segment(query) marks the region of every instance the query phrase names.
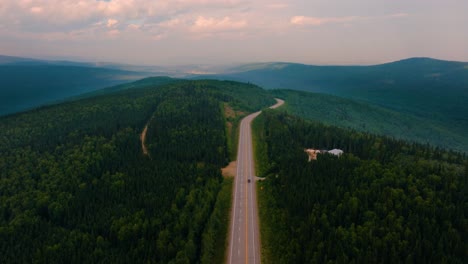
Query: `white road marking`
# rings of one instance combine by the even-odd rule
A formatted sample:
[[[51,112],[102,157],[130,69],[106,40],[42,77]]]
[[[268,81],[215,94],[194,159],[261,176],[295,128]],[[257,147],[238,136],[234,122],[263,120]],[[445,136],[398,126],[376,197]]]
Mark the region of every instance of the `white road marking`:
[[[253,263],[256,263],[257,252],[255,238],[259,236],[254,235],[258,230],[258,223],[254,225],[254,212],[256,215],[256,197],[253,196],[255,184],[254,180],[252,184],[247,184],[247,180],[254,176],[254,164],[253,159],[251,127],[250,124],[252,120],[260,114],[260,112],[256,112],[241,121],[240,130],[237,160],[237,174],[235,180],[235,186],[233,206],[234,210],[232,217],[232,225],[229,263],[233,264],[233,261],[237,261],[244,262],[240,258],[240,246],[236,245],[238,250],[238,257],[233,256],[234,245],[233,243],[235,235],[238,239],[239,244],[241,244],[241,226],[242,210],[244,201],[247,205],[246,212],[248,214],[250,209],[251,215],[250,219],[246,219],[246,229],[250,231],[245,238],[248,244],[250,239],[253,239],[252,247],[246,248],[245,257],[250,259],[249,253],[253,253]],[[279,106],[283,103],[282,100],[278,100],[277,104],[269,108],[275,108]],[[238,225],[238,229],[239,233],[234,234],[236,225]],[[235,219],[239,213],[239,224]],[[243,190],[246,186],[248,188],[244,194]],[[241,158],[247,156],[247,160]],[[248,196],[253,198],[246,200]],[[240,204],[237,203],[240,198]],[[240,212],[235,211],[240,210]]]
[[[235,221],[232,221],[232,228],[231,239],[230,248],[231,246],[230,253],[230,258],[229,262],[232,263],[233,251],[232,253],[234,246],[234,239]],[[236,175],[235,184],[235,189],[234,193],[236,194],[237,192],[237,186],[240,179],[240,177],[238,173],[240,172],[239,166],[239,162],[237,165]],[[236,209],[235,209],[237,205],[237,195],[235,195],[234,199],[234,203],[233,208],[234,208],[233,219],[237,218],[236,217]],[[243,139],[242,133],[240,133],[239,140],[240,143]],[[241,129],[242,127],[242,122],[241,124]]]

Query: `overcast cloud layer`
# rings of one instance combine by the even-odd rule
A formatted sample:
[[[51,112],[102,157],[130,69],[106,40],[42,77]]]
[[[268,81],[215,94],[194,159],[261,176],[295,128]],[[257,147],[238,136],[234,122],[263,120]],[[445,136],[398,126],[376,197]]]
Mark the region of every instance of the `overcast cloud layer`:
[[[77,58],[93,61],[108,61],[138,64],[223,64],[262,61],[292,61],[313,64],[364,64],[384,62],[408,57],[423,56],[452,60],[468,61],[468,15],[468,0],[304,0],[276,1],[254,0],[39,0],[0,0],[0,54],[33,57]]]

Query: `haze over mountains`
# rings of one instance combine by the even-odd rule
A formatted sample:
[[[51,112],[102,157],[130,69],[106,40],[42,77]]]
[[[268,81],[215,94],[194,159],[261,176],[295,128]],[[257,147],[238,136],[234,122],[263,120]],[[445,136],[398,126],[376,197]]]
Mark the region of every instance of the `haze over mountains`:
[[[65,61],[48,61],[4,56],[0,56],[0,77],[1,81],[0,98],[0,115],[3,115],[20,111],[46,104],[62,100],[69,97],[101,89],[106,87],[140,79],[150,75],[150,74],[142,72],[136,72],[116,69],[96,67],[88,63]]]
[[[455,118],[463,120],[466,108],[465,100],[468,96],[468,63],[437,60],[428,58],[412,58],[395,62],[372,66],[318,66],[288,63],[273,63],[248,65],[233,69],[238,72],[215,76],[221,78],[253,83],[268,89],[291,89],[325,93],[377,103],[384,106],[425,115],[425,111],[435,108],[444,112],[451,111],[454,107],[462,115]]]
[[[371,66],[318,66],[288,63],[266,63],[245,65],[234,69],[231,73],[214,76],[212,78],[233,80],[253,83],[268,89],[274,89],[281,88],[335,95],[344,98],[352,99],[382,107],[398,112],[403,120],[419,119],[420,130],[433,130],[439,139],[445,142],[444,136],[459,143],[453,142],[444,146],[467,150],[466,131],[468,131],[468,80],[468,63],[438,60],[427,58],[411,58],[395,62]],[[322,104],[322,107],[333,109],[335,106]],[[376,118],[383,124],[388,119]],[[396,136],[400,133],[391,133],[387,135]],[[450,132],[447,134],[439,130],[442,129]],[[358,114],[365,115],[369,114],[364,111]],[[303,100],[302,108],[308,103]],[[435,143],[427,137],[427,142]],[[422,125],[432,123],[431,127]],[[310,105],[311,109],[318,105]],[[435,131],[433,125],[438,127]],[[384,113],[381,117],[388,115]]]
[[[48,60],[0,55],[0,75],[1,81],[0,88],[0,115],[10,114],[63,100],[67,98],[99,90],[108,87],[134,81],[151,76],[160,76],[183,77],[197,73],[212,73],[214,69],[210,66],[202,65],[163,66],[133,65],[105,62],[79,62],[67,60]]]
[[[0,76],[2,80],[2,88],[0,92],[0,115],[9,114],[74,97],[98,95],[129,88],[152,85],[175,81],[169,78],[146,79],[136,83],[124,84],[150,76],[167,76],[200,79],[222,79],[253,83],[267,89],[291,89],[319,93],[323,95],[298,97],[290,92],[284,91],[279,94],[293,99],[287,108],[296,113],[302,113],[305,118],[318,117],[314,114],[322,111],[317,108],[317,99],[327,103],[319,104],[326,113],[332,113],[340,108],[346,109],[351,108],[360,110],[348,115],[346,120],[326,115],[329,119],[323,121],[334,125],[349,126],[366,131],[434,144],[445,147],[468,151],[468,140],[465,134],[468,129],[468,63],[438,60],[427,58],[412,58],[385,64],[366,66],[320,66],[281,62],[275,63],[258,63],[241,65],[233,67],[225,66],[217,68],[205,66],[141,66],[112,63],[97,63],[43,60],[5,56],[0,56]],[[330,104],[338,101],[326,95],[327,94],[358,101],[342,100],[338,102],[341,106]],[[211,72],[221,72],[217,74],[199,74]],[[101,89],[115,85],[121,85],[108,89]],[[387,120],[393,120],[392,124],[388,124]],[[308,106],[309,102],[316,102]]]

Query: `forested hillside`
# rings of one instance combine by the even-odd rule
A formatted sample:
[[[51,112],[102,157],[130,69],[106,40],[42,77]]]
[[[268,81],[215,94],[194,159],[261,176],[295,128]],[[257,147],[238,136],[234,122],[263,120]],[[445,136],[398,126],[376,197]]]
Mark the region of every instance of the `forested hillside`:
[[[375,104],[399,112],[434,121],[436,126],[442,125],[444,130],[452,131],[456,134],[463,135],[466,141],[466,131],[468,131],[468,103],[468,62],[445,61],[428,58],[411,58],[403,60],[379,65],[365,66],[320,66],[289,63],[272,63],[248,65],[244,67],[237,68],[235,73],[213,76],[213,78],[233,80],[253,83],[268,89],[289,89],[330,94],[345,98],[354,99]]]
[[[224,185],[219,169],[229,161],[222,105],[227,103],[233,107],[245,111],[259,110],[275,101],[259,87],[232,82],[204,81],[180,82],[127,90],[115,93],[47,107],[6,117],[0,119],[0,263],[65,263],[192,263],[196,262],[211,263],[223,245],[219,240],[223,226],[221,215],[226,214],[225,199],[220,191]],[[151,156],[145,156],[141,150],[140,133],[150,119],[147,140]]]
[[[259,184],[259,203],[265,263],[464,263],[467,258],[467,220],[468,202],[467,197],[468,161],[464,155],[452,151],[448,152],[424,145],[411,144],[387,138],[315,123],[274,111],[266,111],[254,121],[258,174],[267,178]],[[316,161],[308,162],[303,148],[330,149],[339,147],[346,153],[340,157],[329,155],[319,155]]]
[[[372,104],[354,100],[347,99],[325,94],[288,90],[273,90],[269,92],[275,97],[282,98],[286,101],[285,109],[292,114],[310,120],[315,120],[330,125],[383,135],[405,140],[414,141],[425,144],[428,143],[447,149],[453,149],[466,152],[468,153],[468,137],[466,132],[450,126],[447,126],[442,122],[429,118],[421,117],[408,113],[388,109]]]

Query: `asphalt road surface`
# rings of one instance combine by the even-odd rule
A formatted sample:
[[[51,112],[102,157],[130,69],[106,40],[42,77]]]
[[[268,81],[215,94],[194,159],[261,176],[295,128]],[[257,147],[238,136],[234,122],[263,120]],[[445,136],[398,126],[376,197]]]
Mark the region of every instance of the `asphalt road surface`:
[[[238,150],[237,163],[237,174],[235,180],[234,192],[231,219],[228,263],[232,264],[243,263],[250,263],[254,264],[261,263],[259,230],[257,206],[255,182],[254,162],[252,146],[251,127],[251,121],[261,113],[260,111],[246,117],[241,121]],[[276,108],[282,105],[284,101],[276,98],[277,104],[269,108]]]

